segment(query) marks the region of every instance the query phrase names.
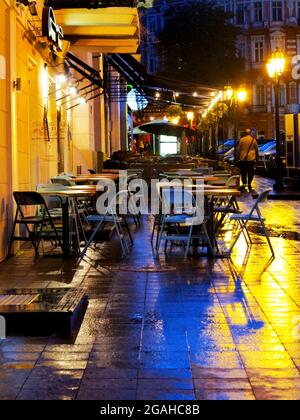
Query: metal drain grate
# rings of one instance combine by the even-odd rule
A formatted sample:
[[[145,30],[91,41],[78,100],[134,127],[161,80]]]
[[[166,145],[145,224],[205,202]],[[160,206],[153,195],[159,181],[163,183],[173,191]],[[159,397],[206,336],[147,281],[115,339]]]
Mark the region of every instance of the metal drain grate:
[[[34,294],[36,295],[30,294],[12,295],[6,294],[8,295],[0,295],[0,306],[14,306],[25,305],[29,305],[39,298],[39,294]]]

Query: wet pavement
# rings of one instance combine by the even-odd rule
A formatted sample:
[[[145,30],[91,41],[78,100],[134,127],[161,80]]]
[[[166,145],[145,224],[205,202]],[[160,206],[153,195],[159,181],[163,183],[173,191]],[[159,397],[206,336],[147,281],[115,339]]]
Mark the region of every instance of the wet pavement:
[[[80,286],[87,289],[89,296],[89,306],[78,335],[70,341],[59,337],[10,337],[0,343],[0,399],[93,399],[97,400],[172,399],[176,400],[239,399],[300,399],[300,247],[299,236],[300,202],[285,202],[269,201],[262,206],[271,235],[277,258],[271,262],[269,249],[259,231],[253,229],[254,244],[248,253],[243,237],[237,244],[231,261],[224,259],[213,260],[195,255],[183,261],[181,248],[174,247],[167,259],[162,251],[158,257],[153,253],[150,242],[151,226],[146,217],[140,227],[132,227],[135,243],[134,248],[128,259],[124,260],[115,241],[103,244],[100,251],[91,251],[88,258],[77,267],[73,261],[63,261],[58,258],[42,258],[34,264],[32,251],[26,251],[0,266],[0,288],[20,287],[25,288]],[[232,234],[232,227],[228,227],[220,241],[225,247]],[[240,206],[246,208],[254,204],[251,196],[245,195]],[[256,189],[268,187],[268,181],[259,179]],[[296,235],[285,235],[286,230]]]

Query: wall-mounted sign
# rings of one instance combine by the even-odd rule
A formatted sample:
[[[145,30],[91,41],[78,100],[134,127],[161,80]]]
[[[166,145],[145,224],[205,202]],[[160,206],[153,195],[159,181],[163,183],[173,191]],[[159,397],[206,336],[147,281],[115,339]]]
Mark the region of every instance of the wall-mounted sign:
[[[56,50],[61,52],[63,48],[62,47],[62,40],[64,36],[62,27],[57,24],[56,21],[55,15],[53,10],[52,7],[45,7],[43,8],[42,17],[42,35],[48,39],[52,44],[52,45]]]
[[[6,61],[4,56],[0,55],[0,80],[5,80],[6,78]]]
[[[142,110],[146,108],[148,104],[148,100],[147,99],[142,92],[137,90],[138,89],[133,89],[128,93],[127,98],[127,103],[131,110],[136,111]]]

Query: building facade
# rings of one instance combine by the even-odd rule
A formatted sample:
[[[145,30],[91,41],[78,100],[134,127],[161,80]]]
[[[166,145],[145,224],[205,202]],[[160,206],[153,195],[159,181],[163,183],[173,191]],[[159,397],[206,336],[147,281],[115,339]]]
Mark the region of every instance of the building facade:
[[[45,2],[41,0],[34,2],[36,10],[31,13],[27,2],[11,0],[0,0],[0,201],[0,261],[6,257],[15,209],[13,199],[13,191],[35,191],[38,185],[51,182],[51,178],[62,172],[75,174],[80,172],[86,173],[89,168],[96,169],[102,158],[123,147],[127,136],[127,123],[126,106],[111,100],[111,92],[105,89],[107,75],[114,71],[107,63],[106,54],[117,52],[136,53],[139,43],[139,30],[137,8],[128,7],[103,9],[67,9],[55,8],[55,0],[46,3],[54,7],[54,18],[44,21]],[[60,49],[55,46],[60,26],[64,35]],[[49,28],[49,33],[45,33],[45,27]],[[89,26],[92,19],[95,26]],[[71,95],[71,86],[75,93]]]
[[[237,52],[245,61],[245,67],[244,84],[248,91],[248,99],[240,121],[240,126],[252,126],[256,128],[259,136],[267,138],[274,138],[274,95],[272,85],[266,72],[266,62],[276,47],[280,47],[287,57],[287,68],[280,85],[280,99],[281,129],[284,130],[284,121],[283,114],[288,113],[295,113],[299,112],[300,92],[299,73],[298,69],[300,49],[300,0],[217,0],[218,5],[233,15],[231,22],[241,28],[241,33],[237,42]],[[150,73],[156,73],[161,65],[156,53],[157,34],[164,26],[165,15],[168,8],[187,1],[163,0],[154,2],[152,7],[145,11],[143,18],[143,33],[146,34],[142,40],[141,50],[144,62]],[[232,85],[235,81],[227,81]]]

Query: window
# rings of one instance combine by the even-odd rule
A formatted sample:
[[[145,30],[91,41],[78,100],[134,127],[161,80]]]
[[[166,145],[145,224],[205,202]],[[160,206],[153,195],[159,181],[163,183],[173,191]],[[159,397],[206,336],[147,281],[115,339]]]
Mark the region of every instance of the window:
[[[240,43],[239,45],[238,43],[238,57],[241,58],[245,58],[246,56],[245,45],[244,43]]]
[[[161,135],[160,138],[160,153],[163,157],[164,156],[172,154],[177,154],[178,152],[178,142],[177,137]]]
[[[272,17],[273,21],[278,22],[282,21],[283,17],[283,12],[282,1],[273,1],[272,4]]]
[[[149,58],[149,72],[152,73],[156,73],[157,69],[156,61],[156,57],[153,55],[152,54]]]
[[[263,61],[264,61],[264,40],[262,39],[256,39],[254,43],[254,62],[259,63]]]
[[[236,14],[236,24],[244,24],[244,7],[243,3],[239,3],[238,5],[237,3]]]
[[[296,104],[297,102],[297,86],[295,82],[291,82],[289,85],[289,103],[292,104]]]
[[[276,33],[272,35],[270,40],[271,42],[271,50],[273,51],[277,48],[279,47],[284,53],[285,51],[285,35],[280,32],[276,32]]]
[[[152,16],[153,17],[149,17],[148,24],[148,29],[150,33],[156,33],[157,27],[156,21],[156,17]]]
[[[297,35],[297,54],[300,55],[300,35]],[[299,2],[300,4],[300,1]]]
[[[257,105],[261,106],[266,104],[265,91],[265,86],[263,85],[257,85],[256,88],[256,105]]]
[[[254,21],[257,22],[262,22],[263,20],[263,12],[262,3],[261,1],[257,1],[255,2],[254,3]]]

